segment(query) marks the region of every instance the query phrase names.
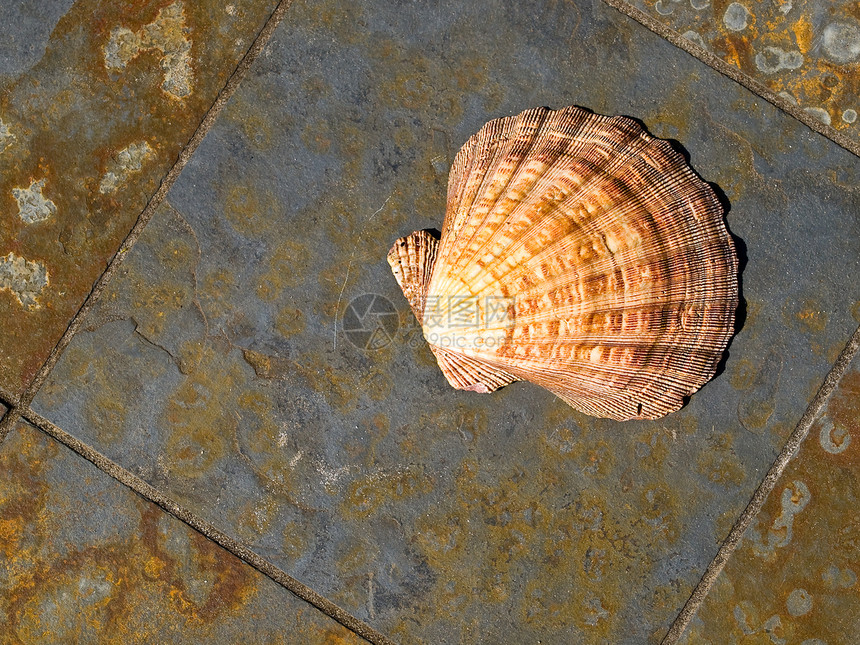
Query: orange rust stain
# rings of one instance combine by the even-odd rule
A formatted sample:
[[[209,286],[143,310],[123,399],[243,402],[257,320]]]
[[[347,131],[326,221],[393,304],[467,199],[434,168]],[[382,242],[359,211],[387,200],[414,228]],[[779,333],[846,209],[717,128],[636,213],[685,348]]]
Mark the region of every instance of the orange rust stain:
[[[715,437],[709,441],[709,449],[701,453],[697,463],[698,471],[704,475],[712,482],[726,487],[733,486],[740,486],[746,479],[746,472],[732,448],[734,434],[724,433]]]
[[[0,496],[0,526],[14,526],[14,534],[28,539],[19,540],[7,557],[8,586],[1,601],[7,621],[3,630],[10,643],[81,641],[96,633],[107,643],[141,642],[141,635],[179,626],[207,625],[240,612],[257,592],[254,571],[200,534],[190,531],[152,504],[127,494],[130,514],[139,513],[138,529],[120,540],[107,538],[94,545],[74,545],[57,538],[73,510],[64,508],[62,498],[48,500],[44,469],[57,458],[57,444],[28,429],[12,439],[15,450],[0,452],[0,466],[9,476]],[[208,581],[202,595],[199,585],[193,594],[188,588],[189,574],[195,579]],[[175,537],[187,534],[189,550],[177,550]],[[75,597],[75,611],[70,615],[59,598]],[[43,611],[53,605],[60,614]]]
[[[305,269],[313,255],[306,245],[297,240],[287,239],[282,242],[274,251],[267,261],[267,270],[258,278],[257,294],[261,299],[267,302],[273,301],[289,287],[293,287],[301,283],[305,275]]]
[[[732,387],[739,390],[745,390],[752,386],[758,371],[758,367],[750,360],[745,358],[741,358],[731,363],[729,378]]]
[[[844,467],[860,465],[860,371],[853,370],[845,374],[839,384],[838,388],[828,403],[827,410],[827,416],[840,433],[847,432],[850,437],[850,442],[843,452],[829,456]]]
[[[363,640],[342,628],[339,630],[327,630],[319,634],[319,642],[323,645],[344,645],[353,644]]]
[[[356,518],[365,518],[374,514],[383,506],[389,503],[420,496],[431,492],[433,488],[433,479],[417,467],[408,467],[403,470],[394,472],[372,473],[350,483],[343,509],[345,515]]]
[[[806,299],[800,302],[787,301],[783,310],[783,317],[786,323],[797,329],[806,336],[814,353],[823,355],[829,349],[818,340],[827,326],[829,319],[829,315],[819,302],[813,299]]]
[[[810,17],[803,13],[792,26],[791,29],[794,35],[799,51],[805,55],[809,53],[813,45],[813,31]]]
[[[304,331],[305,325],[304,313],[302,309],[287,306],[280,309],[275,320],[275,329],[283,338],[290,338]]]
[[[275,356],[268,355],[248,349],[243,349],[243,358],[252,366],[257,376],[266,379],[282,378],[290,372],[291,368],[291,364],[287,359]]]
[[[242,182],[231,182],[220,190],[225,216],[235,230],[239,233],[250,238],[258,238],[276,227],[281,225],[284,217],[282,204],[272,192],[264,188]],[[291,276],[297,273],[295,263],[292,267]]]
[[[205,346],[198,368],[189,374],[178,388],[173,391],[165,405],[162,415],[166,427],[170,429],[165,453],[168,466],[174,476],[195,478],[203,475],[213,467],[224,455],[231,437],[235,436],[238,420],[227,403],[235,399],[238,384],[244,382],[245,375],[240,362],[232,360],[230,354],[223,354],[214,345]]]

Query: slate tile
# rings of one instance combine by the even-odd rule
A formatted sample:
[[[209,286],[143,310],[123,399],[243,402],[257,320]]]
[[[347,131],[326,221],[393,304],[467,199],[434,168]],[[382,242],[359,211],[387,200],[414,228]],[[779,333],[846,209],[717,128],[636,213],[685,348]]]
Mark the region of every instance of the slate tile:
[[[32,426],[21,424],[8,436],[0,455],[0,548],[5,565],[0,570],[0,620],[4,626],[0,641],[9,645],[65,642],[134,643],[168,642],[173,643],[227,642],[341,644],[364,643],[360,638],[200,534],[148,502]]]
[[[773,642],[818,645],[855,642],[860,626],[860,605],[857,601],[860,566],[860,521],[856,512],[860,501],[860,357],[856,358],[798,451],[711,590],[681,642],[731,644],[763,641],[767,637]]]
[[[13,2],[0,27],[0,184],[0,315],[4,332],[0,337],[0,387],[19,395],[47,357],[124,238],[273,9],[276,0],[257,0],[236,5],[210,1],[190,3],[183,0],[148,0],[144,2],[101,2],[94,0],[35,2]]]
[[[395,12],[385,3],[297,3],[178,181],[83,330],[75,339],[33,405],[43,414],[396,640],[431,642],[655,642],[666,632],[858,322],[860,241],[856,158],[602,3],[536,3],[527,8],[498,2],[404,4]],[[680,140],[699,174],[722,189],[730,206],[727,220],[742,251],[744,310],[723,371],[679,412],[657,422],[616,423],[582,416],[536,386],[520,383],[488,396],[452,390],[443,379],[386,264],[385,255],[397,236],[442,223],[448,167],[459,146],[487,120],[535,106],[570,104],[639,117],[654,134]],[[343,329],[346,312],[361,313],[380,306],[361,335]]]
[[[696,44],[760,82],[789,103],[798,106],[820,121],[847,135],[856,142],[860,142],[860,124],[858,120],[860,84],[860,10],[854,1],[818,2],[811,0],[777,0],[773,2],[688,0],[634,0],[628,2]]]

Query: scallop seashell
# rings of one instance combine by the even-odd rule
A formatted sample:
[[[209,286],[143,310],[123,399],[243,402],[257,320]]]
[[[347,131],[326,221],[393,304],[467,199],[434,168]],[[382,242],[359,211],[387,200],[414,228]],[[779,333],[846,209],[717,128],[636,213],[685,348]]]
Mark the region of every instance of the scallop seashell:
[[[578,410],[594,416],[616,419],[658,418],[682,407],[683,401],[711,378],[733,332],[738,297],[737,258],[717,197],[667,141],[652,137],[630,118],[601,116],[575,106],[555,111],[543,107],[489,122],[460,149],[450,171],[446,214],[440,238],[421,230],[396,241],[387,258],[445,377],[456,388],[488,393],[519,379],[545,387]]]

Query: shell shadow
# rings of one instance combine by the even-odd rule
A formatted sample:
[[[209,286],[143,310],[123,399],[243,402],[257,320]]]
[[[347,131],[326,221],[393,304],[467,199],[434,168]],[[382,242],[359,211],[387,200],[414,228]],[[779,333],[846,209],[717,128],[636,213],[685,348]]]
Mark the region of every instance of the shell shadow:
[[[738,258],[738,303],[735,314],[734,332],[716,368],[713,378],[715,378],[724,372],[730,353],[731,346],[737,335],[745,325],[747,317],[747,303],[744,296],[743,283],[744,272],[748,261],[747,246],[743,239],[731,231],[726,220],[726,228],[733,241]],[[707,182],[717,197],[724,211],[724,218],[726,218],[731,208],[731,204],[724,192],[716,183]]]
[[[738,303],[735,312],[734,328],[733,333],[716,367],[711,380],[715,379],[725,371],[732,343],[737,335],[745,325],[747,316],[747,303],[744,296],[743,283],[743,275],[748,261],[747,246],[744,240],[730,229],[728,222],[728,215],[731,209],[731,203],[726,194],[718,184],[706,181],[692,165],[690,154],[681,143],[673,139],[663,139],[669,143],[673,150],[683,157],[696,176],[710,187],[714,193],[723,210],[723,222],[733,242],[738,259]],[[684,398],[684,407],[688,403],[690,396]],[[644,124],[634,118],[644,129],[648,131]]]

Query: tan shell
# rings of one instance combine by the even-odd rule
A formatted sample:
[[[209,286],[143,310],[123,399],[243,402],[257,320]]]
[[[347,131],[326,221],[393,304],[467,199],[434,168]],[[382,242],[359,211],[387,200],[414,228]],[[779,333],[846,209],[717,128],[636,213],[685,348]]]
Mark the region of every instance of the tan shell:
[[[653,138],[629,118],[600,116],[574,106],[557,111],[541,108],[489,122],[458,151],[449,177],[447,209],[440,241],[424,230],[397,240],[387,258],[447,379],[456,388],[488,393],[518,379],[543,386],[585,414],[616,419],[658,418],[683,406],[683,400],[711,378],[733,332],[738,295],[737,256],[723,221],[723,210],[712,189],[698,177],[668,142]]]

